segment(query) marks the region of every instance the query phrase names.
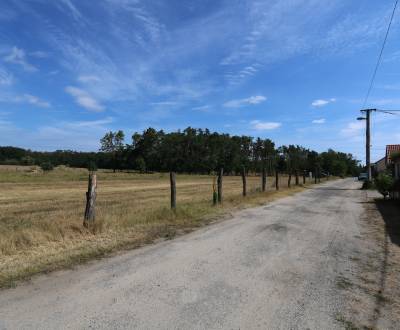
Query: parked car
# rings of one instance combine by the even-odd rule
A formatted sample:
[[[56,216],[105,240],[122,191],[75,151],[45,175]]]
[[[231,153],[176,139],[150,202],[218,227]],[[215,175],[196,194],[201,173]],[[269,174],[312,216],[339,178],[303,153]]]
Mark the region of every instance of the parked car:
[[[360,173],[358,177],[358,181],[366,181],[368,178],[368,174],[366,173]]]

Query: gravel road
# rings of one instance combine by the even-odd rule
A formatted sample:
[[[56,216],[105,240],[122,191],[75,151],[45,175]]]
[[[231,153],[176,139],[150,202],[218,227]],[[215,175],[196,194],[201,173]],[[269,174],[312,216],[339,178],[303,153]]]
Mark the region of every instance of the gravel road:
[[[132,251],[70,270],[37,277],[31,282],[0,292],[0,329],[248,329],[339,329],[343,328],[337,317],[346,306],[346,300],[338,285],[338,276],[353,269],[351,256],[359,243],[360,219],[363,213],[363,192],[359,190],[360,184],[352,179],[346,179],[321,184],[293,196],[281,199],[264,206],[240,211],[234,214],[232,219],[216,223],[179,238]]]

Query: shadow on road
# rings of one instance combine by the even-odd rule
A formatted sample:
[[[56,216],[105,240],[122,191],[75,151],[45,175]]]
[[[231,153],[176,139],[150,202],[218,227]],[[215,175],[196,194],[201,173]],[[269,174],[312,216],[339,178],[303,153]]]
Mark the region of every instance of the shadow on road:
[[[375,201],[377,208],[385,222],[385,230],[390,239],[393,244],[400,246],[400,205],[399,201],[389,200],[376,199]]]
[[[372,328],[375,329],[378,321],[381,316],[381,311],[385,302],[384,295],[386,289],[387,269],[388,268],[389,240],[394,244],[400,246],[400,205],[398,201],[378,199],[375,199],[374,202],[385,223],[383,253],[383,259],[381,265],[381,272],[379,282],[379,290],[375,294],[375,304]]]
[[[335,191],[356,191],[361,189],[355,188],[344,188],[326,187],[304,187],[311,190],[318,190]]]

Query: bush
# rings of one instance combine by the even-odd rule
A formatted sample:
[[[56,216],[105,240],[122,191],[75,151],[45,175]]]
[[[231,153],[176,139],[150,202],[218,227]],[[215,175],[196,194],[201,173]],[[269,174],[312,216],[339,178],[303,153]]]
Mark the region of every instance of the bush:
[[[390,192],[393,187],[394,181],[393,177],[389,174],[384,172],[385,173],[380,173],[375,180],[375,185],[377,189],[384,197],[385,200],[388,195],[389,195],[389,190]]]
[[[53,164],[50,162],[43,162],[40,166],[43,171],[46,172],[53,170],[54,168]]]
[[[145,161],[143,157],[139,156],[140,157],[137,157],[134,163],[134,168],[140,172],[141,173],[145,173],[146,171],[146,165]]]

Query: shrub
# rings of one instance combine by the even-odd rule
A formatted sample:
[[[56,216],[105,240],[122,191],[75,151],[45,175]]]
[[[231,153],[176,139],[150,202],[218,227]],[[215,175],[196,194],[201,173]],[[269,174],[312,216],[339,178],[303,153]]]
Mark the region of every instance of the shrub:
[[[375,180],[375,185],[377,189],[384,197],[385,200],[389,193],[389,192],[392,188],[394,183],[394,181],[393,177],[389,174],[384,172],[385,173],[380,173]]]
[[[46,172],[53,170],[54,168],[53,164],[50,162],[43,162],[40,166],[43,171]]]
[[[145,161],[143,157],[139,156],[140,157],[137,157],[134,163],[134,168],[140,172],[141,173],[147,172],[146,171],[146,165]]]

